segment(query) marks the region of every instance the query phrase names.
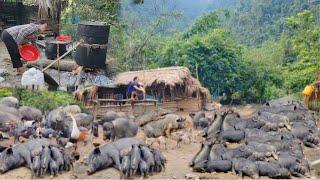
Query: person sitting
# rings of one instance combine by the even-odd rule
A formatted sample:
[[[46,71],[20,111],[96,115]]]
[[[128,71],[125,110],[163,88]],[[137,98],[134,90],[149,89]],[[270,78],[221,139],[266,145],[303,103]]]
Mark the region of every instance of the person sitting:
[[[140,92],[144,92],[144,89],[140,87],[138,81],[138,77],[134,77],[133,79],[134,80],[130,82],[127,90],[127,98],[129,98],[129,96],[132,101],[137,100],[137,94],[138,90]]]
[[[145,100],[146,98],[145,99],[146,93],[145,92],[145,88],[143,84],[144,83],[138,82],[138,88],[142,89],[139,91],[137,91],[137,95],[139,100]]]

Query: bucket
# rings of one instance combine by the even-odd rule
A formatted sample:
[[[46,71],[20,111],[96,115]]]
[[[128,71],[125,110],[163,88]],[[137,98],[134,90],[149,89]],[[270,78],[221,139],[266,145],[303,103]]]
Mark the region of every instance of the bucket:
[[[51,60],[54,60],[58,58],[58,46],[59,48],[59,56],[61,56],[65,53],[67,52],[67,44],[69,44],[63,41],[50,40],[46,42],[46,46],[45,53],[47,58]]]
[[[96,22],[92,23],[82,23],[78,24],[77,32],[77,36],[78,40],[82,39],[84,41],[76,50],[75,59],[78,65],[88,68],[96,68],[105,69],[106,67],[106,60],[107,46],[110,28],[110,26],[102,22]]]

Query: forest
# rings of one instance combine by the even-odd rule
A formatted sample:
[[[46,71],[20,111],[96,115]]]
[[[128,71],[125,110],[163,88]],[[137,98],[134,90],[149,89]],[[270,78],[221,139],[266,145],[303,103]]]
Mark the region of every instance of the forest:
[[[137,70],[159,67],[174,66],[186,66],[198,77],[202,84],[210,90],[213,97],[218,98],[224,103],[240,104],[245,103],[261,103],[270,99],[290,95],[301,98],[301,92],[305,86],[315,81],[319,73],[320,47],[320,6],[318,1],[300,0],[283,1],[275,0],[203,1],[202,11],[196,12],[187,11],[189,6],[196,6],[191,3],[178,1],[174,2],[163,0],[154,1],[132,0],[123,1],[117,0],[104,1],[79,0],[70,1],[62,16],[63,26],[62,33],[75,34],[76,21],[85,21],[98,20],[107,22],[111,25],[111,29],[108,55],[110,60],[114,60],[118,71]]]
[[[4,0],[0,0],[0,28],[1,32],[0,53],[0,179],[165,179],[292,179],[320,179],[320,31],[320,0]]]

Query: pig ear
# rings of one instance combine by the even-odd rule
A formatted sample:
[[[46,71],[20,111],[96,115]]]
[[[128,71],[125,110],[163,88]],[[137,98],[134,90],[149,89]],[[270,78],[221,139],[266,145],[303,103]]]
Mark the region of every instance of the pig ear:
[[[8,155],[13,154],[12,148],[8,148],[6,152]]]
[[[269,102],[268,102],[264,105],[269,106],[270,106]]]
[[[99,148],[100,147],[98,147],[94,149],[94,154],[100,154],[101,152]]]

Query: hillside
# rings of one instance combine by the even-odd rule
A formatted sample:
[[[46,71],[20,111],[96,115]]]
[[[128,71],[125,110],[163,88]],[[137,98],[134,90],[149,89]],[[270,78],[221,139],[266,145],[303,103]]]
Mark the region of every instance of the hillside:
[[[143,4],[133,4],[131,0],[125,0],[122,4],[121,12],[125,19],[127,15],[129,17],[131,13],[137,14],[142,18],[145,23],[152,21],[156,16],[154,8],[162,8],[168,11],[175,11],[180,13],[181,17],[174,25],[176,29],[184,28],[191,24],[195,19],[204,14],[218,9],[225,8],[235,5],[237,0],[178,0],[166,0],[156,1],[152,0],[144,1]]]
[[[250,46],[259,45],[269,40],[273,39],[277,40],[284,31],[288,30],[284,20],[288,17],[295,15],[300,12],[306,10],[312,11],[318,24],[320,24],[320,19],[319,21],[320,13],[320,9],[318,4],[311,1],[303,0],[292,0],[288,1],[276,0],[239,0],[236,4],[235,8],[230,9],[228,12],[228,16],[226,16],[223,23],[231,30],[231,33],[237,42]]]

